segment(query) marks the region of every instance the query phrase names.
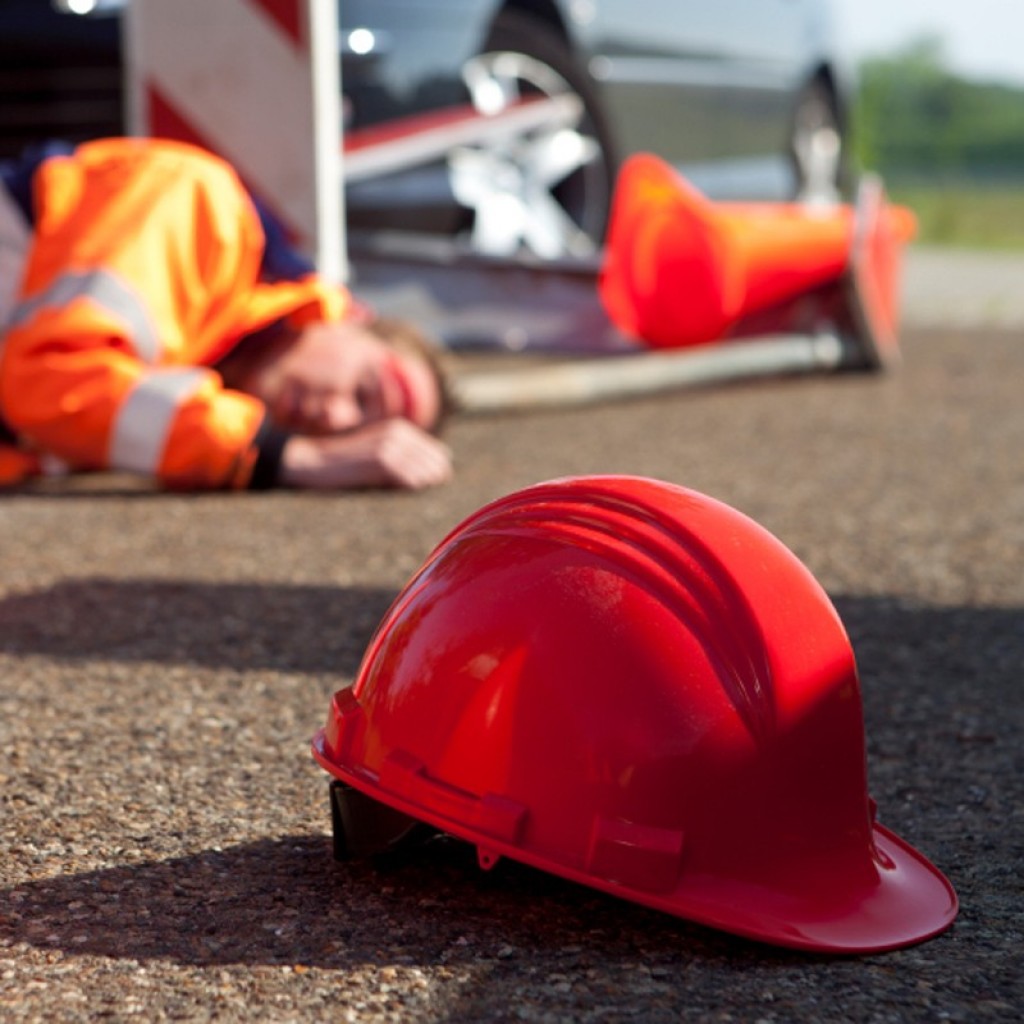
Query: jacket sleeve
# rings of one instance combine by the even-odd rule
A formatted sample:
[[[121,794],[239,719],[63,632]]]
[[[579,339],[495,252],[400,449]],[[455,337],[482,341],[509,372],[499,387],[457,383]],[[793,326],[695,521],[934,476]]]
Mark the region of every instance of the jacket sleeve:
[[[265,409],[254,397],[225,389],[218,374],[203,363],[209,355],[253,328],[253,296],[263,318],[288,314],[257,281],[263,233],[246,194],[225,164],[186,148],[119,140],[80,147],[74,157],[48,161],[37,175],[35,238],[19,303],[8,326],[0,364],[0,409],[20,438],[80,469],[116,469],[151,474],[171,488],[247,487],[258,458]]]
[[[75,470],[116,469],[151,475],[172,488],[245,487],[257,454],[253,444],[265,414],[261,404],[251,397],[224,390],[215,371],[198,367],[149,367],[109,343],[110,336],[56,314],[40,318],[29,327],[9,333],[0,378],[0,399],[11,427],[37,450],[57,456]]]

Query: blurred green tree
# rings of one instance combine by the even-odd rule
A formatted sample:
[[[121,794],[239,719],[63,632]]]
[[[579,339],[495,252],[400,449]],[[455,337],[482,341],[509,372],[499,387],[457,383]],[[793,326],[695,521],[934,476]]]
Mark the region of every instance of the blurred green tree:
[[[854,154],[859,165],[881,171],[888,179],[953,181],[989,180],[1024,181],[1024,88],[1008,84],[967,80],[949,70],[943,38],[937,36],[924,36],[891,55],[869,59],[860,67],[860,84],[854,110]]]

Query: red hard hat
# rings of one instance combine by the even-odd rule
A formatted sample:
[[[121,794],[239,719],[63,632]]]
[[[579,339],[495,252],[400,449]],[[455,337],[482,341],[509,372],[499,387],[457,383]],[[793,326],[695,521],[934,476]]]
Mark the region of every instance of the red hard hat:
[[[542,483],[487,505],[450,532],[399,596],[375,634],[354,685],[335,695],[325,728],[313,740],[316,760],[356,794],[475,844],[485,867],[502,855],[675,915],[764,941],[815,950],[874,951],[910,944],[943,931],[956,916],[956,894],[934,865],[875,821],[869,799],[859,682],[849,641],[831,602],[804,566],[781,543],[746,516],[701,494],[661,482],[633,477],[585,477]]]

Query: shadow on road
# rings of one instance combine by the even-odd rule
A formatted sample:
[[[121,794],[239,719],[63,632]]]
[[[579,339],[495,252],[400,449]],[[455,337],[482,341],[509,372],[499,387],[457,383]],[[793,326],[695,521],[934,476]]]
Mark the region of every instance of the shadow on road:
[[[723,985],[738,967],[797,972],[815,959],[732,938],[506,861],[490,874],[478,872],[471,848],[442,837],[401,862],[384,866],[333,863],[326,836],[299,834],[26,882],[0,893],[0,946],[22,943],[63,953],[190,965],[299,965],[332,969],[445,966],[471,973],[453,1019],[499,1019],[491,982],[540,971],[557,987],[587,975],[607,988],[609,1006],[627,1008],[638,993],[647,1003],[661,992],[675,1009],[686,1005],[687,985]],[[1024,613],[1018,608],[930,607],[879,597],[841,596],[835,600],[851,637],[862,671],[871,788],[883,822],[928,854],[950,877],[962,897],[962,914],[954,930],[926,948],[951,954],[981,942],[1011,962],[1016,956],[1013,893],[1019,889],[1020,852],[1024,847],[1024,772],[1019,743],[1024,717],[1019,685],[1024,665]],[[370,633],[394,595],[383,590],[86,579],[0,601],[0,651],[65,659],[118,659],[307,671],[353,672]],[[333,643],[310,642],[326,620],[340,624]],[[994,993],[1017,984],[994,969],[985,983]],[[651,969],[671,971],[671,985],[662,982]]]
[[[395,596],[395,592],[378,588],[218,583],[140,579],[85,578],[69,580],[38,591],[19,594],[0,601],[0,652],[11,654],[41,654],[58,659],[134,661],[198,665],[239,670],[276,669],[298,672],[326,671],[353,674],[370,636]]]
[[[486,875],[477,869],[472,847],[441,836],[416,849],[416,855],[391,865],[333,862],[327,837],[305,835],[269,839],[189,856],[52,878],[0,893],[0,939],[73,954],[144,960],[165,959],[188,965],[296,965],[347,968],[363,965],[500,964],[518,953],[551,957],[570,949],[576,957],[629,958],[686,947],[692,955],[755,956],[759,959],[806,960],[806,955],[775,950],[719,934],[507,861]]]

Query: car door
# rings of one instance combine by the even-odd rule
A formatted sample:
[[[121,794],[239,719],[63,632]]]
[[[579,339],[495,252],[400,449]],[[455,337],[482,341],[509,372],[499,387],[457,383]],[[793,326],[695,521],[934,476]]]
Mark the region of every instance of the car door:
[[[601,82],[623,152],[651,150],[698,176],[701,166],[750,168],[762,162],[782,163],[795,93],[808,66],[808,51],[812,43],[811,0],[592,0],[588,32],[592,71]],[[736,186],[739,191],[749,192],[747,184]]]

